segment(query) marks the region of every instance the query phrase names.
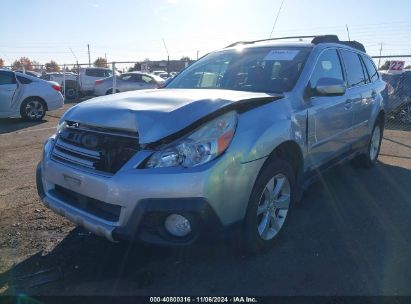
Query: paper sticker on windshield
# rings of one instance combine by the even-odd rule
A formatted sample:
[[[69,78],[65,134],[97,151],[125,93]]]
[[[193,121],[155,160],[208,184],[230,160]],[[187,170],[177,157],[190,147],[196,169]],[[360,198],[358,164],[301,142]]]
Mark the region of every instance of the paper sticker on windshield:
[[[276,60],[281,61],[290,61],[294,59],[299,52],[298,50],[286,50],[274,49],[276,50],[271,50],[264,58],[265,61],[272,61]]]

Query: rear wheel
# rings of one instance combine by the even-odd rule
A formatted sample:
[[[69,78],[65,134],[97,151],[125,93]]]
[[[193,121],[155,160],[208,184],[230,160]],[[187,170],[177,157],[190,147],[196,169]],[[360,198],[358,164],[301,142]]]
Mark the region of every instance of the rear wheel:
[[[251,253],[256,253],[272,246],[284,225],[290,209],[294,200],[295,184],[295,179],[294,172],[291,166],[287,161],[277,159],[272,161],[263,168],[255,184],[250,198],[244,226],[243,239],[246,250]]]
[[[23,118],[29,121],[38,121],[42,119],[45,115],[46,111],[46,106],[43,100],[42,100],[38,98],[32,98],[25,100],[22,104],[20,109],[20,113]]]
[[[411,124],[411,103],[409,103],[404,106],[403,106],[399,112],[399,120],[403,123],[407,124]]]
[[[368,146],[367,153],[360,155],[353,160],[353,165],[357,167],[369,168],[375,165],[379,154],[383,135],[383,123],[380,118],[375,124],[370,138]]]

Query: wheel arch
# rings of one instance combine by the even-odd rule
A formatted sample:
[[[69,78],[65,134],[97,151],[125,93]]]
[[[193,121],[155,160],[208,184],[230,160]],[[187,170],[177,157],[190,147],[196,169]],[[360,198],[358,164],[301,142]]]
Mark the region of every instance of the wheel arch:
[[[299,144],[295,141],[291,140],[288,140],[283,142],[276,146],[268,156],[260,170],[260,174],[265,166],[270,163],[274,159],[280,159],[289,162],[294,171],[296,184],[296,199],[298,202],[301,198],[303,190],[304,163],[304,159],[303,152]],[[259,178],[257,176],[256,180]]]
[[[382,124],[383,128],[385,124],[385,111],[382,109],[381,109],[378,114],[374,123],[375,125],[375,122],[380,120]]]
[[[278,158],[289,162],[293,168],[297,181],[299,181],[302,176],[304,164],[304,160],[302,151],[298,143],[291,140],[289,140],[284,142],[279,145],[272,151],[267,160],[274,158]]]

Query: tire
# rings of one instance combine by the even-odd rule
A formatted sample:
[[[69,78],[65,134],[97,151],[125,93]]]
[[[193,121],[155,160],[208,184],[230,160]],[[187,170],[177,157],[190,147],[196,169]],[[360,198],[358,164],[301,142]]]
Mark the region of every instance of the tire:
[[[21,105],[20,109],[20,113],[23,118],[28,121],[41,121],[45,115],[46,113],[47,108],[45,103],[42,99],[34,97],[32,98],[26,99]]]
[[[409,103],[407,104],[402,106],[399,112],[399,118],[400,122],[404,123],[405,124],[411,124],[411,103]]]
[[[253,188],[250,198],[244,223],[242,235],[242,247],[249,253],[254,254],[267,249],[273,245],[284,226],[286,218],[289,213],[290,207],[293,206],[296,188],[294,171],[291,165],[286,161],[278,159],[274,159],[268,163],[262,168]]]
[[[384,124],[382,120],[378,119],[375,124],[373,128],[367,148],[367,152],[358,156],[354,159],[353,159],[352,163],[354,167],[363,168],[371,168],[376,164],[380,150],[382,139],[383,138]]]
[[[108,95],[112,94],[112,89],[109,89],[106,93],[106,95]],[[119,93],[120,92],[117,88],[116,91],[116,93]]]
[[[75,99],[79,90],[79,87],[76,81],[70,80],[66,80],[65,82],[65,86],[62,88],[65,88],[65,94],[67,99]]]

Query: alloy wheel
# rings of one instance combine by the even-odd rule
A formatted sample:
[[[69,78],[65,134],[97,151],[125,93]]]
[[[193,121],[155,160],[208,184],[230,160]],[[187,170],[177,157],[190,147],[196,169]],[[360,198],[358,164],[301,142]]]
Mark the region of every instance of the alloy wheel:
[[[377,157],[381,139],[381,131],[379,126],[377,125],[376,125],[373,132],[370,145],[370,149],[369,154],[370,152],[370,157],[371,161],[374,161],[376,158]]]
[[[25,112],[28,118],[33,119],[33,120],[41,118],[44,114],[45,110],[43,105],[40,101],[36,100],[32,100],[28,102],[25,108]]]
[[[282,174],[277,174],[268,181],[261,195],[257,211],[257,215],[258,235],[264,240],[268,241],[274,238],[280,230],[284,223],[289,209],[291,197],[291,190],[290,183],[286,176]]]

